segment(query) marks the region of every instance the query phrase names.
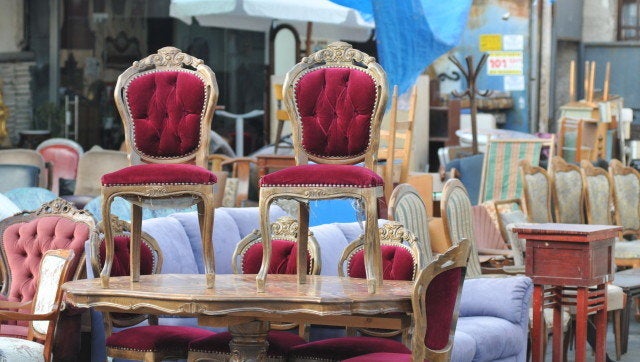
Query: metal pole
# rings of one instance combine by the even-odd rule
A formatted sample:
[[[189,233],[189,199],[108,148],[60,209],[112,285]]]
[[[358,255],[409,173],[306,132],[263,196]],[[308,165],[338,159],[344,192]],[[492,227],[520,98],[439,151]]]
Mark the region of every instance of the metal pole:
[[[529,128],[530,132],[535,132],[537,129],[538,111],[539,79],[540,35],[540,2],[545,0],[533,0],[531,4],[531,20],[530,31],[531,35],[530,54],[530,76],[529,87],[530,91],[529,98]]]
[[[550,88],[551,76],[551,60],[552,38],[552,28],[553,24],[552,13],[552,5],[550,0],[542,0],[542,29],[540,49],[540,77],[539,120],[538,132],[548,132],[549,124],[549,109],[551,86]]]
[[[60,26],[59,22],[60,8],[60,0],[52,0],[50,3],[49,34],[50,38],[49,43],[49,101],[56,106],[59,104],[58,90],[60,82],[59,63],[60,35]]]

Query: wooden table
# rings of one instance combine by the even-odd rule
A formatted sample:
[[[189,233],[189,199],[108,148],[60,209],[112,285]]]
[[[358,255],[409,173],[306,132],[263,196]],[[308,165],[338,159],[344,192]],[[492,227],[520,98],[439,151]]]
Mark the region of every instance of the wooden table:
[[[297,321],[316,324],[348,326],[353,327],[401,329],[410,326],[412,281],[385,281],[373,295],[368,292],[366,279],[344,278],[332,276],[307,276],[307,284],[298,284],[297,275],[270,275],[265,293],[257,293],[255,286],[256,275],[216,275],[214,288],[207,289],[204,275],[176,274],[140,275],[140,282],[132,282],[130,277],[115,277],[110,279],[109,288],[101,288],[100,279],[87,279],[68,282],[63,285],[66,303],[83,308],[92,307],[99,311],[162,314],[198,317],[199,324],[210,326],[228,326],[233,338],[230,344],[232,352],[241,356],[240,360],[257,360],[257,356],[266,351],[266,336],[270,321]]]
[[[268,173],[274,169],[280,169],[296,165],[295,164],[295,159],[293,155],[262,154],[256,156],[257,160],[258,170],[258,178],[260,178]]]
[[[606,282],[613,280],[613,252],[614,240],[621,227],[615,226],[550,223],[548,224],[531,224],[514,228],[519,238],[526,239],[526,255],[525,274],[532,278],[534,285],[533,300],[532,361],[543,361],[544,357],[543,351],[544,331],[543,308],[548,305],[554,309],[553,339],[553,361],[563,361],[563,336],[561,315],[563,306],[572,305],[576,306],[575,361],[586,361],[587,315],[594,314],[596,333],[594,347],[596,361],[605,361],[606,355],[607,302],[606,293]],[[545,293],[545,285],[550,287]]]

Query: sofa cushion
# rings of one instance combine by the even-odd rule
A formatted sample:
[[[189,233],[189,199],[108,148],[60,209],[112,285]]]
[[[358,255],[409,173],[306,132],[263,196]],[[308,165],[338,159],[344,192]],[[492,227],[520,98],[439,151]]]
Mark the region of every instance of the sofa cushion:
[[[198,270],[196,259],[201,259],[203,253],[197,254],[197,258],[195,257],[190,245],[190,240],[180,222],[171,216],[151,219],[143,220],[142,225],[142,230],[155,238],[163,252],[163,263],[161,273],[186,274],[203,274]]]
[[[466,279],[462,292],[460,308],[460,316],[490,316],[504,319],[516,324],[528,323],[528,309],[530,305],[532,290],[532,282],[530,278],[523,276],[513,276],[515,277],[493,278],[484,278]]]
[[[0,193],[0,220],[2,220],[17,213],[21,211],[9,198],[4,195]]]
[[[459,318],[457,325],[457,330],[472,336],[475,341],[476,352],[473,361],[493,361],[512,356],[518,355],[527,344],[527,329],[523,329],[521,325],[512,323],[507,320],[500,318],[482,315],[478,316]]]

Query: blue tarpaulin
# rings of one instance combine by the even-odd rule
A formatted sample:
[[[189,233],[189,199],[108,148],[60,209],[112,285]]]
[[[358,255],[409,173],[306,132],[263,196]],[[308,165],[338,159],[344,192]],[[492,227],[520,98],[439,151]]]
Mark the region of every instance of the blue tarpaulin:
[[[401,93],[406,92],[415,82],[417,78],[432,62],[458,44],[466,26],[472,0],[456,0],[452,1],[434,0],[331,0],[335,3],[356,9],[362,14],[365,19],[373,17],[376,25],[376,39],[379,61],[387,73],[390,88],[397,84]]]

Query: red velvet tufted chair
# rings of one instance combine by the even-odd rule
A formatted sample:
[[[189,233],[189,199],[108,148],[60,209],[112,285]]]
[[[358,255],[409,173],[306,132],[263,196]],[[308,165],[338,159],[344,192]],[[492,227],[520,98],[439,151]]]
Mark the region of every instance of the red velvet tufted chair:
[[[105,312],[103,315],[106,332],[106,351],[108,357],[145,361],[160,361],[170,358],[183,359],[187,358],[187,351],[189,343],[194,340],[216,334],[203,328],[183,326],[172,326],[158,325],[157,316],[123,313],[111,313]],[[111,222],[112,232],[114,236],[114,263],[111,272],[111,276],[126,276],[130,274],[130,244],[131,228],[129,223],[112,216]],[[156,240],[146,233],[141,232],[140,265],[140,274],[145,275],[160,273],[163,261],[162,252]],[[104,265],[105,245],[103,237],[94,237],[91,246],[91,263],[93,271],[97,275]],[[150,325],[138,325],[147,319]],[[102,232],[103,222],[98,227],[98,233]],[[114,327],[125,329],[114,332]]]
[[[154,54],[136,62],[119,76],[115,87],[114,96],[125,130],[125,142],[131,166],[102,176],[102,212],[105,225],[106,255],[101,275],[103,287],[107,287],[114,257],[113,239],[110,228],[110,207],[114,198],[120,196],[132,203],[132,255],[139,255],[139,246],[142,207],[160,208],[164,207],[181,208],[197,204],[207,285],[212,288],[214,276],[214,259],[212,241],[214,209],[213,185],[216,181],[215,175],[206,168],[211,123],[218,96],[218,90],[215,75],[201,60],[184,53],[173,47],[164,47]],[[140,267],[136,261],[131,267],[131,277],[134,282],[139,281]]]
[[[394,361],[450,361],[454,335],[457,322],[461,291],[465,278],[466,266],[470,251],[470,243],[466,238],[437,257],[418,273],[414,285],[412,300],[414,331],[411,344],[412,351],[402,343],[394,340],[374,337],[347,337],[322,340],[293,347],[289,352],[289,361],[309,360],[362,362],[381,361],[389,362]]]
[[[286,107],[291,117],[296,165],[264,176],[260,181],[259,203],[264,251],[262,266],[257,278],[259,292],[264,292],[271,252],[271,237],[268,211],[272,202],[278,199],[294,199],[299,203],[300,240],[299,254],[307,249],[307,237],[309,214],[308,201],[322,199],[355,198],[359,203],[367,221],[365,232],[365,265],[369,291],[374,293],[378,284],[382,283],[381,259],[377,227],[378,211],[378,198],[383,196],[383,180],[374,170],[378,146],[381,120],[387,100],[387,86],[386,75],[374,58],[354,49],[348,43],[336,42],[305,58],[287,73],[284,84],[284,95]],[[302,265],[298,265],[299,280],[305,281]],[[355,165],[364,162],[364,168]],[[299,262],[305,259],[299,256]]]
[[[54,199],[37,210],[30,212],[21,213],[5,219],[0,222],[0,252],[2,261],[0,265],[2,277],[2,298],[12,302],[24,302],[32,300],[36,290],[40,263],[44,254],[49,250],[58,249],[72,249],[75,257],[71,260],[69,277],[76,279],[84,274],[84,247],[85,241],[89,240],[95,225],[92,215],[85,211],[75,209],[73,205],[62,199]],[[4,336],[27,337],[27,324],[19,322],[11,324],[7,322],[0,325],[0,335]]]
[[[273,251],[271,259],[269,274],[297,274],[297,244],[298,222],[290,217],[282,217],[272,224],[272,241]],[[268,361],[285,361],[288,351],[294,346],[306,343],[309,337],[308,325],[300,325],[296,323],[273,323],[269,324],[272,330],[268,332],[266,339],[268,343],[267,355]],[[262,251],[261,234],[259,230],[255,230],[237,244],[232,257],[232,269],[235,274],[254,274],[258,272],[262,259]],[[229,344],[232,338],[231,333],[225,332],[195,340],[189,344],[188,361],[213,360],[227,360],[231,355],[231,350]],[[320,274],[321,269],[318,243],[311,232],[308,239],[309,243],[309,252],[307,256],[307,273],[314,275]],[[299,335],[285,331],[299,326]]]

